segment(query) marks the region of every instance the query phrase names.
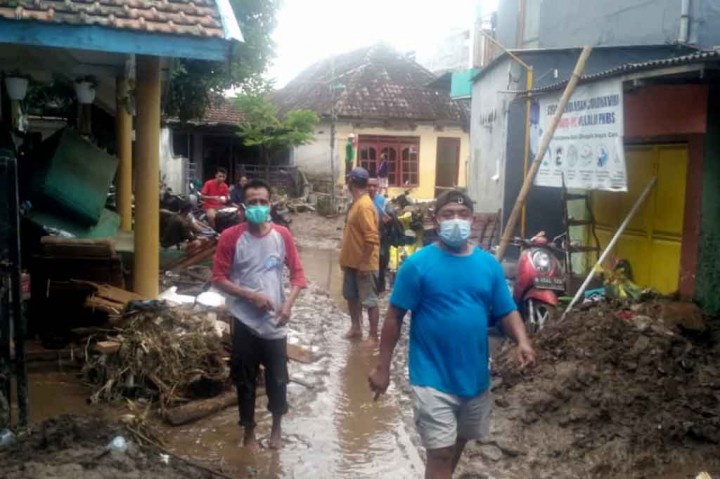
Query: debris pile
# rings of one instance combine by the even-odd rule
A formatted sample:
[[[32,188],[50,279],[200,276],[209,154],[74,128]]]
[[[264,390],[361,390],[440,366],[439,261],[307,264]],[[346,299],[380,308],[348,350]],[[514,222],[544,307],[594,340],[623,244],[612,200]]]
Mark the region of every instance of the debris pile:
[[[66,415],[49,419],[33,427],[29,432],[19,435],[14,443],[0,449],[0,461],[3,465],[1,477],[9,479],[50,478],[64,479],[91,478],[136,478],[151,477],[160,479],[181,478],[206,478],[219,477],[203,466],[171,455],[159,447],[150,445],[137,436],[125,425],[108,422],[96,416],[74,416]],[[126,447],[120,449],[112,446],[120,442]]]
[[[503,349],[497,360],[493,437],[498,441],[492,445],[478,446],[470,452],[504,471],[514,471],[518,474],[498,477],[530,477],[530,471],[547,471],[547,477],[654,477],[696,467],[695,472],[720,467],[720,357],[719,336],[695,305],[658,300],[626,308],[608,303],[600,303],[586,310],[573,312],[564,321],[551,323],[534,338],[539,360],[537,368],[520,371],[510,348]],[[484,449],[495,446],[503,453],[497,455],[483,453]]]
[[[225,389],[228,382],[229,372],[224,359],[227,354],[224,349],[223,335],[227,335],[227,324],[217,319],[217,314],[199,309],[195,306],[170,306],[161,301],[129,302],[119,324],[107,333],[106,337],[93,336],[96,341],[95,350],[101,354],[88,355],[84,369],[85,378],[97,387],[91,398],[91,402],[110,401],[125,397],[156,399],[162,409],[186,402],[192,398],[213,396]]]

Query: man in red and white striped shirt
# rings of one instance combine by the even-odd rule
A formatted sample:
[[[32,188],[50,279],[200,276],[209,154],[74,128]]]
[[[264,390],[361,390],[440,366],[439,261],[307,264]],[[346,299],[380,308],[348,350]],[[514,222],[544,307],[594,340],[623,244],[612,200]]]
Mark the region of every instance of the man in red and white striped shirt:
[[[270,222],[270,187],[262,180],[253,180],[245,186],[246,222],[228,229],[220,237],[213,268],[213,284],[230,296],[228,307],[235,319],[231,363],[231,371],[237,390],[241,425],[244,429],[244,446],[257,449],[254,418],[256,382],[260,364],[265,368],[265,384],[269,402],[268,408],[274,419],[269,444],[271,448],[281,448],[281,418],[287,411],[287,323],[290,318],[292,308],[300,292],[307,283],[296,246],[289,230]],[[291,291],[286,298],[283,287],[283,272],[286,265],[290,271]]]

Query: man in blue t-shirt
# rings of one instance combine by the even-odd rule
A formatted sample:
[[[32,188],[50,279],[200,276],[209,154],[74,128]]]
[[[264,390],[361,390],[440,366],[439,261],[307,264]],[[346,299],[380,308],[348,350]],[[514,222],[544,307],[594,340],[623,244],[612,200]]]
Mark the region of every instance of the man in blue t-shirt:
[[[370,373],[369,383],[376,396],[385,392],[389,384],[391,358],[399,337],[403,318],[411,310],[409,357],[410,382],[415,396],[416,425],[423,445],[427,450],[426,479],[450,479],[468,440],[482,439],[488,436],[491,405],[490,386],[488,328],[499,322],[517,345],[517,355],[522,367],[535,364],[536,356],[506,284],[501,265],[489,254],[469,242],[473,212],[473,202],[462,192],[452,189],[436,199],[435,220],[440,241],[420,250],[406,259],[398,272],[381,336],[379,365]]]

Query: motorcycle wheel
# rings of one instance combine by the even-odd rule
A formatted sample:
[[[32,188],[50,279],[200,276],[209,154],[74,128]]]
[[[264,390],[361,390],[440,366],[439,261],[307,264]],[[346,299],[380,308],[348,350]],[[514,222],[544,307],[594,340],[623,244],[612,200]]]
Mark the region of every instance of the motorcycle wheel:
[[[528,299],[525,304],[525,310],[524,321],[529,334],[534,334],[544,327],[544,325],[556,315],[556,308],[549,304],[531,299]]]

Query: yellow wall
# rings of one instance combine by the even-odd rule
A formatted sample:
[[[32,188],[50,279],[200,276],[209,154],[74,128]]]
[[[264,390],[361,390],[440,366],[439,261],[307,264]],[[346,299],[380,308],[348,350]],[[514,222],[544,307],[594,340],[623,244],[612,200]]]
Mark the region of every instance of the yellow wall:
[[[435,174],[437,146],[438,137],[460,138],[460,152],[458,181],[460,186],[466,186],[466,170],[469,157],[469,135],[460,128],[452,127],[447,127],[442,130],[436,130],[434,126],[419,126],[414,130],[398,130],[379,128],[354,128],[349,124],[339,123],[337,127],[338,149],[340,159],[339,164],[344,166],[344,145],[348,134],[353,133],[358,137],[362,135],[372,135],[420,137],[419,156],[419,186],[413,189],[411,195],[412,199],[429,200],[435,197]],[[403,188],[389,188],[390,198],[403,193]],[[341,183],[344,170],[343,166],[338,178]]]

